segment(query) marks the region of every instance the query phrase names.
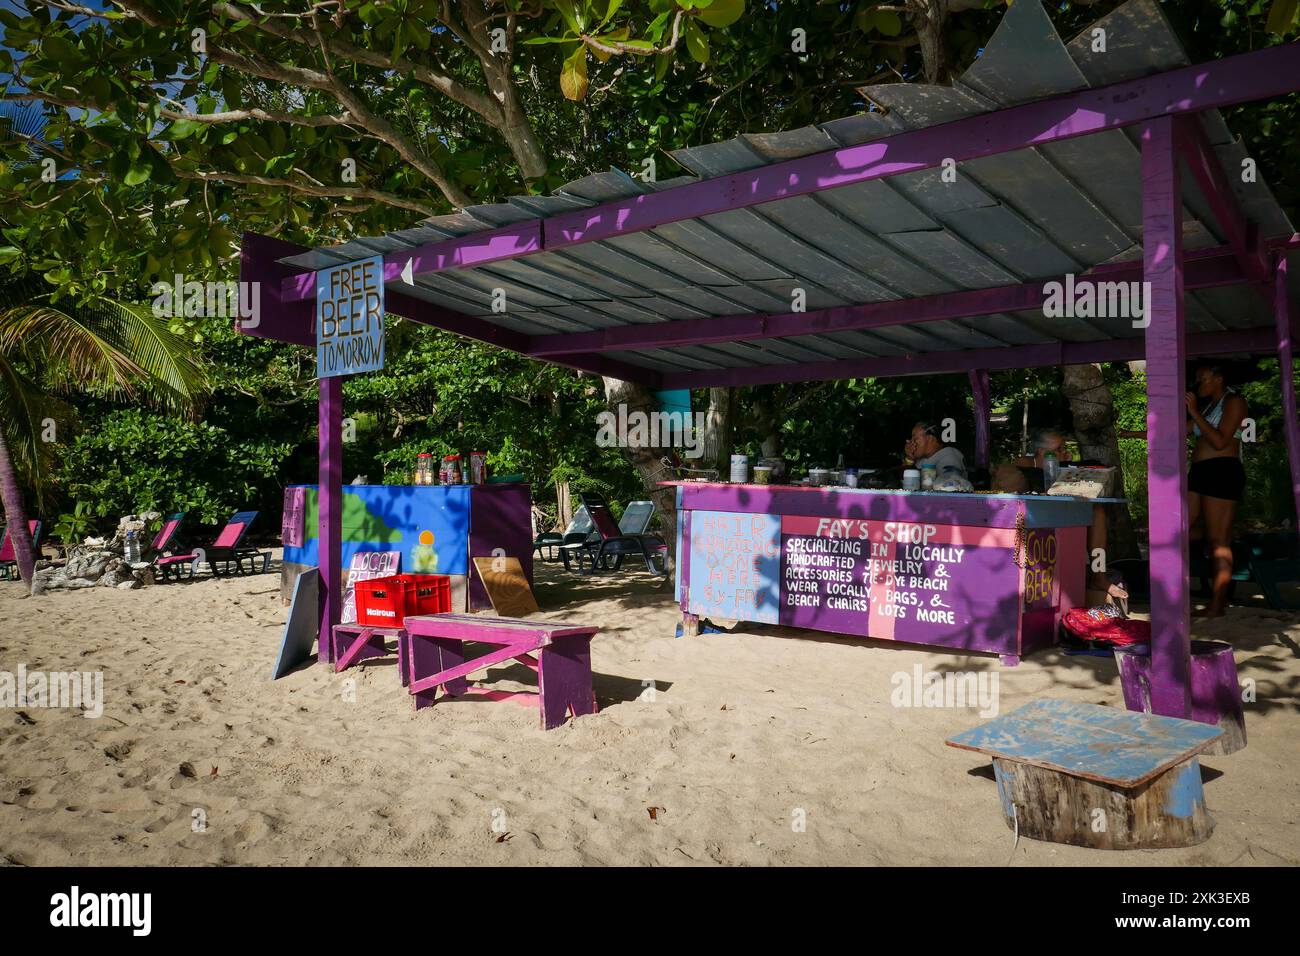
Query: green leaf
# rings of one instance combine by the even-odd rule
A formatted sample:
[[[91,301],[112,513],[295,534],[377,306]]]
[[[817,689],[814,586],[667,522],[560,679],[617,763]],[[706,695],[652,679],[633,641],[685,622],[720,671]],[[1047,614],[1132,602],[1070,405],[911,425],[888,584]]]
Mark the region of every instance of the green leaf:
[[[623,4],[623,0],[609,0],[608,7],[605,15],[597,27],[604,27],[616,14]]]
[[[724,28],[736,22],[745,13],[745,0],[714,0],[709,6],[699,12],[698,18],[713,28]]]
[[[890,37],[898,37],[902,31],[903,23],[897,12],[878,10],[875,13],[875,27],[883,34]]]
[[[0,265],[7,264],[20,256],[21,250],[14,246],[5,245],[7,246],[0,246]]]
[[[1281,36],[1289,33],[1295,24],[1298,8],[1300,8],[1300,0],[1273,0],[1266,23],[1266,29],[1271,33]]]
[[[567,24],[572,32],[579,35],[584,32],[578,18],[576,9],[573,0],[555,0],[555,7]]]
[[[684,31],[684,37],[688,52],[695,61],[701,64],[707,64],[709,60],[709,46],[708,39],[693,21],[688,21]]]
[[[655,76],[656,82],[662,82],[673,60],[672,54],[665,53],[656,55],[655,60]]]
[[[127,186],[134,186],[142,184],[150,178],[152,171],[152,165],[146,157],[136,159],[132,162],[123,178],[123,183]]]
[[[169,137],[172,141],[183,139],[197,132],[203,128],[204,124],[190,120],[183,119],[174,122],[168,131]]]
[[[560,80],[561,91],[568,100],[579,101],[584,100],[588,87],[587,62],[587,50],[585,45],[580,45],[565,61],[562,68]]]
[[[50,36],[43,39],[41,43],[42,54],[57,62],[60,66],[67,65],[78,58],[78,51],[73,45],[63,38],[58,36]]]

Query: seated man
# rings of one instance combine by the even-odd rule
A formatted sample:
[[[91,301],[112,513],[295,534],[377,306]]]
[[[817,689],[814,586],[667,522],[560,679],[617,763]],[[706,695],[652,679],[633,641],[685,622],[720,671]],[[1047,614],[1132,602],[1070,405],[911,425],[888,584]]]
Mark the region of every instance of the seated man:
[[[1046,492],[1043,461],[1046,454],[1053,453],[1062,466],[1072,462],[1072,455],[1062,434],[1054,429],[1039,429],[1033,435],[1034,455],[1017,459],[1015,463],[1026,475],[1031,489]],[[1102,505],[1093,504],[1093,519],[1087,534],[1087,545],[1089,557],[1089,568],[1093,567],[1092,557],[1099,549],[1104,556],[1108,538],[1108,528],[1106,515]],[[1091,573],[1088,586],[1094,590],[1105,591],[1110,587],[1102,562]]]
[[[1053,429],[1040,429],[1033,434],[1034,451],[1032,456],[1027,456],[1016,459],[1015,464],[1020,467],[1025,474],[1031,489],[1046,492],[1043,465],[1044,456],[1049,453],[1055,454],[1057,461],[1062,465],[1071,461],[1072,456],[1061,433]]]
[[[918,468],[928,464],[934,464],[936,471],[936,479],[952,476],[968,479],[966,465],[962,453],[954,447],[945,444],[937,435],[934,427],[926,423],[919,422],[913,427],[911,435],[904,448],[906,457],[915,463]]]

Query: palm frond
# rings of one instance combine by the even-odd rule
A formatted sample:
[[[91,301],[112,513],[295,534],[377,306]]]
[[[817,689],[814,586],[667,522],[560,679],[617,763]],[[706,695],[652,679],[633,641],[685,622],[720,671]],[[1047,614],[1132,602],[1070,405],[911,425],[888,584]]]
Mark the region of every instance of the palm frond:
[[[188,340],[171,332],[166,318],[153,315],[149,309],[101,296],[82,308],[62,309],[45,305],[49,297],[41,297],[36,304],[0,312],[0,351],[22,354],[28,361],[45,369],[52,386],[63,390],[86,388],[114,397],[144,397],[172,410],[184,411],[193,409],[207,389],[206,377]]]
[[[144,371],[130,357],[113,346],[86,310],[77,309],[66,311],[43,304],[37,303],[19,306],[0,311],[0,353],[21,358],[30,365],[34,373],[47,377],[55,388],[66,389],[72,386],[88,386],[112,395],[127,397],[134,395],[136,382],[144,376]]]
[[[110,298],[99,298],[89,311],[109,341],[143,371],[145,378],[139,385],[144,392],[173,410],[183,410],[194,407],[206,391],[208,384],[204,370],[196,358],[190,341],[170,331],[168,319],[154,315],[148,307],[130,305]]]

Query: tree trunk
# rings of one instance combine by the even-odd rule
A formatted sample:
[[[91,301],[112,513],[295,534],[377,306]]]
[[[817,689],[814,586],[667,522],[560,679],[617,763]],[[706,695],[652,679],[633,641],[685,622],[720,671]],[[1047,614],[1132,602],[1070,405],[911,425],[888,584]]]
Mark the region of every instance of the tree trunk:
[[[767,385],[756,388],[753,404],[753,425],[759,436],[761,456],[765,458],[777,458],[782,454],[781,423],[776,413],[776,386]]]
[[[9,537],[13,545],[20,576],[30,591],[33,579],[35,558],[26,514],[23,505],[21,492],[2,428],[0,428],[0,501],[3,505]]]
[[[720,476],[729,474],[730,458],[735,444],[734,438],[736,411],[738,403],[735,388],[708,388],[709,403],[705,419],[705,433],[703,437],[703,454],[698,467],[717,469]]]
[[[1081,457],[1116,468],[1116,481],[1113,491],[1114,497],[1125,497],[1120,454],[1114,423],[1114,401],[1112,392],[1105,382],[1100,364],[1068,366],[1063,367],[1063,392],[1070,405],[1076,437],[1079,443]],[[1138,551],[1128,505],[1105,508],[1107,516],[1107,561],[1137,556]]]
[[[662,535],[668,546],[668,574],[671,578],[675,570],[676,523],[676,487],[658,487],[657,482],[663,480],[661,458],[673,450],[656,447],[633,447],[629,446],[624,450],[640,476],[647,494],[655,504],[662,523]],[[640,384],[605,376],[603,380],[608,407],[617,415],[619,405],[625,405],[629,414],[640,411],[648,415],[659,408],[652,389]]]
[[[556,482],[557,513],[554,531],[561,533],[565,532],[573,518],[573,505],[568,481]]]

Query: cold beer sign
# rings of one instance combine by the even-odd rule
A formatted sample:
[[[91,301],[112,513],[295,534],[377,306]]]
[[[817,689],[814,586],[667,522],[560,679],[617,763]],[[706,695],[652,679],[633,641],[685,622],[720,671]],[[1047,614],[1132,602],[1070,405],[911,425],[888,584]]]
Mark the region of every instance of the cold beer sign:
[[[383,369],[384,357],[384,291],[382,258],[377,256],[316,272],[316,302],[317,371],[319,379]]]

